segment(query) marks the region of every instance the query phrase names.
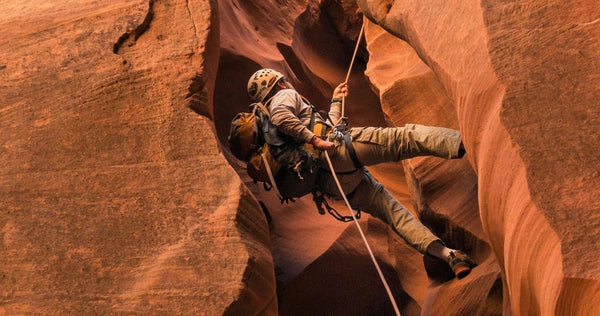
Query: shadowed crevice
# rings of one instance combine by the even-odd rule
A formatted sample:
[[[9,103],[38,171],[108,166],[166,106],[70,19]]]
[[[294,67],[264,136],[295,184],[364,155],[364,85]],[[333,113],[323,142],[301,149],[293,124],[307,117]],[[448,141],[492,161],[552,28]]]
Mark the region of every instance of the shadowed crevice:
[[[154,17],[154,6],[155,0],[150,0],[149,2],[148,11],[142,23],[136,27],[136,28],[121,35],[117,42],[113,46],[113,53],[118,54],[122,54],[125,48],[133,46],[142,34],[143,34],[148,30],[151,23]]]

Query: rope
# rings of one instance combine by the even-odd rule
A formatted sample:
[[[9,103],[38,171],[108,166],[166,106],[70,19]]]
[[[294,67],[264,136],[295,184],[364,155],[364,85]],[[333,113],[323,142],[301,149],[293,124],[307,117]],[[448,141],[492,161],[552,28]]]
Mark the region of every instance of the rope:
[[[346,83],[348,82],[351,71],[352,68],[356,57],[359,45],[361,41],[362,37],[364,33],[364,19],[363,21],[356,44],[352,59],[348,70],[346,78],[344,82]]]
[[[345,203],[349,210],[353,220],[356,225],[369,253],[381,280],[386,290],[388,296],[392,304],[395,311],[396,315],[400,316],[400,313],[392,293],[386,280],[374,255],[357,219],[353,210],[343,190],[335,172],[328,153],[324,150],[329,167],[332,172],[333,177],[340,192],[343,198]]]
[[[333,167],[331,160],[327,151],[324,151],[326,159],[334,179],[343,199],[351,214],[353,221],[356,225],[373,263],[383,284],[397,316],[401,315],[395,300],[387,282],[366,238],[351,206],[345,194]],[[357,41],[353,56],[344,83],[347,84],[353,66],[360,42],[364,32],[364,19]],[[345,102],[345,95],[342,99],[342,109],[340,118],[334,126],[340,122],[344,116]]]
[[[349,77],[355,61],[360,42],[364,33],[364,19],[363,17],[363,21],[356,44],[351,61],[344,83],[348,84]],[[340,119],[338,121],[335,125],[344,117],[345,111],[345,97],[346,96],[342,97],[342,106]]]

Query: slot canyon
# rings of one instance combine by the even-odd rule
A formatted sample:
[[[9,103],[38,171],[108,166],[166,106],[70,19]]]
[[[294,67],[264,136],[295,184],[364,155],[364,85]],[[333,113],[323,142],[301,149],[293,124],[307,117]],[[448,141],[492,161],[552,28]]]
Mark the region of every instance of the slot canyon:
[[[47,314],[315,315],[394,315],[394,310],[356,226],[319,213],[310,194],[285,204],[246,174],[246,164],[232,155],[227,139],[234,114],[247,111],[251,101],[246,90],[248,79],[258,68],[279,70],[318,110],[328,110],[333,89],[349,75],[345,113],[351,126],[403,126],[408,123],[454,128],[461,132],[467,155],[456,161],[424,156],[367,168],[403,204],[450,247],[464,250],[479,264],[465,279],[456,280],[447,263],[415,251],[384,222],[365,213],[359,221],[402,315],[599,315],[600,311],[600,73],[600,8],[596,0],[559,1],[303,0],[68,0],[56,2],[9,0],[0,3],[0,231],[0,315]],[[343,202],[329,200],[340,213],[348,213]],[[356,62],[348,73],[357,40]]]

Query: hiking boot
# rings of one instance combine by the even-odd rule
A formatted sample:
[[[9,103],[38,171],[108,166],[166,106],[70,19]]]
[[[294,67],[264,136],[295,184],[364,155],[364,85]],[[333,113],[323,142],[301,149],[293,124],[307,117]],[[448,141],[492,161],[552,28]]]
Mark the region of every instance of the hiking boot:
[[[477,265],[469,256],[464,253],[460,251],[452,251],[447,259],[449,264],[455,275],[459,279],[466,277],[470,273],[472,268],[476,267]]]

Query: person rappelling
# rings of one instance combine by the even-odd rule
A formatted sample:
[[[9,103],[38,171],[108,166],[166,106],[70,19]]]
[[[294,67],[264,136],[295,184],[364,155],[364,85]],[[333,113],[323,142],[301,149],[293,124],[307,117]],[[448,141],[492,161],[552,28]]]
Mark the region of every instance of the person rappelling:
[[[268,68],[257,70],[248,80],[247,91],[254,103],[250,105],[250,112],[237,114],[232,122],[229,138],[232,153],[238,158],[247,162],[247,173],[256,181],[265,182],[265,188],[274,190],[282,202],[312,193],[320,213],[324,214],[323,203],[331,215],[342,221],[354,221],[360,233],[398,316],[399,311],[384,277],[357,220],[361,211],[371,214],[389,224],[395,232],[411,246],[423,254],[428,254],[446,261],[458,279],[466,277],[477,264],[462,251],[448,247],[413,215],[373,177],[366,167],[386,162],[395,162],[419,156],[432,156],[448,159],[462,158],[465,153],[460,132],[452,129],[414,124],[407,124],[402,127],[348,127],[344,112],[344,102],[348,92],[347,82],[354,60],[353,56],[346,80],[335,88],[328,113],[318,113],[308,100],[300,95],[281,72]],[[327,204],[325,196],[344,200],[352,216],[342,216]]]
[[[448,159],[458,159],[465,155],[460,132],[452,129],[411,124],[400,127],[356,127],[346,128],[343,124],[336,127],[331,123],[340,120],[342,99],[348,95],[348,87],[346,83],[339,84],[334,90],[329,112],[329,117],[326,121],[293,87],[280,72],[270,69],[262,69],[255,72],[250,78],[248,84],[248,93],[255,102],[265,102],[271,122],[286,142],[280,146],[272,145],[271,155],[276,159],[282,156],[281,150],[287,146],[298,146],[298,144],[311,144],[319,153],[310,158],[307,150],[306,159],[291,163],[283,161],[280,163],[292,166],[306,164],[306,170],[316,170],[315,162],[321,171],[318,186],[326,195],[341,199],[339,191],[336,187],[331,173],[337,174],[352,208],[363,211],[381,219],[388,224],[413,247],[424,254],[429,254],[447,261],[458,279],[465,277],[475,265],[474,261],[462,251],[446,247],[432,232],[415,218],[406,208],[375,179],[365,167],[386,162],[395,162],[419,156],[433,156]],[[336,171],[329,170],[324,151],[328,154]],[[326,130],[331,133],[317,131],[319,135],[309,128],[311,124],[320,126],[319,130]]]

